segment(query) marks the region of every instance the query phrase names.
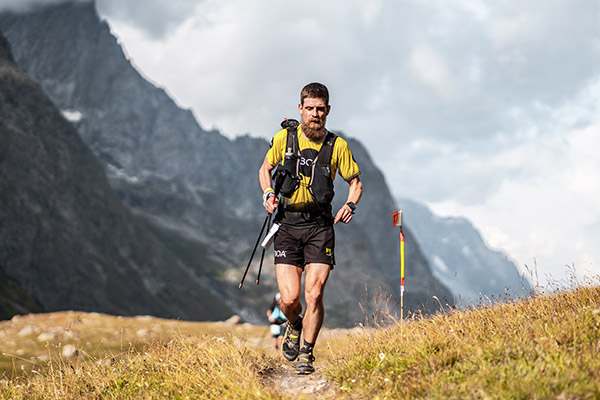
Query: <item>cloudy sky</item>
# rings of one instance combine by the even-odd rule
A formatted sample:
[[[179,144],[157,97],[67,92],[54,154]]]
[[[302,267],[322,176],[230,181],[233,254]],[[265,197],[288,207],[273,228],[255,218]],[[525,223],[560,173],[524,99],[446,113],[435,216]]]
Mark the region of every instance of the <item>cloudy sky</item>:
[[[384,173],[394,195],[424,202],[439,216],[467,216],[492,247],[504,249],[521,269],[537,267],[540,284],[549,277],[562,281],[574,267],[579,276],[600,274],[600,158],[595,153],[600,147],[600,4],[597,0],[502,0],[491,2],[475,0],[345,0],[288,2],[268,0],[153,0],[142,2],[115,0],[96,0],[99,13],[107,21],[137,68],[150,80],[166,89],[182,107],[191,108],[204,128],[216,127],[229,137],[247,133],[269,139],[283,117],[297,116],[298,90],[309,81],[321,81],[330,87],[332,110],[327,126],[361,140]]]
[[[165,88],[182,107],[191,108],[204,128],[216,127],[229,137],[245,134],[270,138],[282,118],[297,116],[298,91],[306,82],[321,81],[330,88],[332,109],[327,126],[361,140],[384,173],[394,196],[411,198],[427,204],[437,215],[469,217],[491,247],[505,250],[520,268],[537,269],[540,285],[550,278],[561,281],[574,269],[579,276],[600,274],[600,159],[594,149],[600,149],[600,3],[596,0],[499,0],[486,2],[478,0],[308,0],[297,2],[266,0],[96,0],[100,16],[106,19],[135,66],[152,82]]]

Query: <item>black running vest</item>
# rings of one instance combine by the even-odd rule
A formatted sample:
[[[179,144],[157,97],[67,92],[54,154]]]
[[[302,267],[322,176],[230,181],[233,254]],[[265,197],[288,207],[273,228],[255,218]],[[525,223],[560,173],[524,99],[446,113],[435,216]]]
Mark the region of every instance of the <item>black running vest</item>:
[[[330,204],[334,196],[334,191],[333,180],[331,174],[331,161],[333,150],[337,136],[328,131],[321,148],[316,156],[312,165],[312,169],[308,189],[319,206],[325,211],[331,212]],[[287,130],[287,138],[283,163],[283,167],[285,171],[285,178],[283,181],[280,192],[284,197],[291,197],[298,188],[300,184],[301,177],[299,172],[300,162],[300,151],[298,141],[298,123],[294,120],[286,120],[282,124]]]

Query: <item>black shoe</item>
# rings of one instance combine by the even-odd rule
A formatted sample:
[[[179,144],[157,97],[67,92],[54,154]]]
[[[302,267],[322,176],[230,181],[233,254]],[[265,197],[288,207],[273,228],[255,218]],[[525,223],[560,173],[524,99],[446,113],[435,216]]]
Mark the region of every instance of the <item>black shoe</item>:
[[[311,349],[306,353],[304,347],[298,357],[298,361],[295,372],[298,374],[302,374],[305,375],[313,373],[315,370],[313,364],[315,359],[313,355],[313,350]]]
[[[294,329],[293,325],[288,321],[282,342],[281,348],[282,350],[282,355],[289,361],[294,361],[298,356],[300,348],[300,338],[302,327],[302,320],[300,316],[297,322],[299,329]]]

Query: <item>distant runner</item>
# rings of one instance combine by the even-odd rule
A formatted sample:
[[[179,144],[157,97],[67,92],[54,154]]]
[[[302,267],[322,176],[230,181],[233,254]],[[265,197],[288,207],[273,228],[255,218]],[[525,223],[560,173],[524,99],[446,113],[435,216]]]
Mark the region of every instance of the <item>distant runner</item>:
[[[283,325],[287,320],[287,319],[281,310],[279,304],[282,295],[278,292],[275,296],[271,305],[266,313],[268,319],[270,323],[270,329],[271,335],[274,340],[274,345],[275,349],[279,349],[281,344],[285,328]]]
[[[283,356],[290,361],[298,359],[296,370],[297,374],[309,374],[314,372],[314,347],[324,319],[323,293],[330,271],[335,266],[334,249],[335,242],[333,225],[339,222],[350,223],[362,193],[362,184],[359,178],[360,171],[346,141],[328,131],[325,126],[330,109],[328,88],[321,83],[310,83],[302,89],[298,107],[301,117],[301,125],[283,129],[276,133],[259,172],[259,179],[263,194],[263,203],[268,214],[277,211],[274,223],[281,224],[274,241],[274,252],[277,281],[282,298],[280,303],[283,312],[288,320],[281,348]],[[333,182],[337,172],[350,185],[346,203],[339,209],[334,218],[332,214]],[[272,185],[271,172],[281,163],[286,175],[281,190],[281,200],[276,197]],[[306,271],[304,292],[306,309],[302,318],[301,289],[301,278]],[[304,331],[302,346],[299,338]]]

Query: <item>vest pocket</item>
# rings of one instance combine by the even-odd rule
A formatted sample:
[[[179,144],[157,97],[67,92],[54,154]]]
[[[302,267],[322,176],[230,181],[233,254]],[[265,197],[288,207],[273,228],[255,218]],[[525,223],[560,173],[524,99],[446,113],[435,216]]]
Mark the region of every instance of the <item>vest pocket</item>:
[[[300,178],[297,174],[297,169],[298,157],[294,155],[290,156],[291,157],[286,157],[284,166],[280,164],[278,168],[283,177],[280,190],[281,195],[287,197],[291,197],[300,185]]]
[[[331,171],[329,165],[318,164],[313,168],[315,168],[312,181],[311,179],[309,190],[319,204],[330,204],[334,196],[333,180],[331,178]]]

